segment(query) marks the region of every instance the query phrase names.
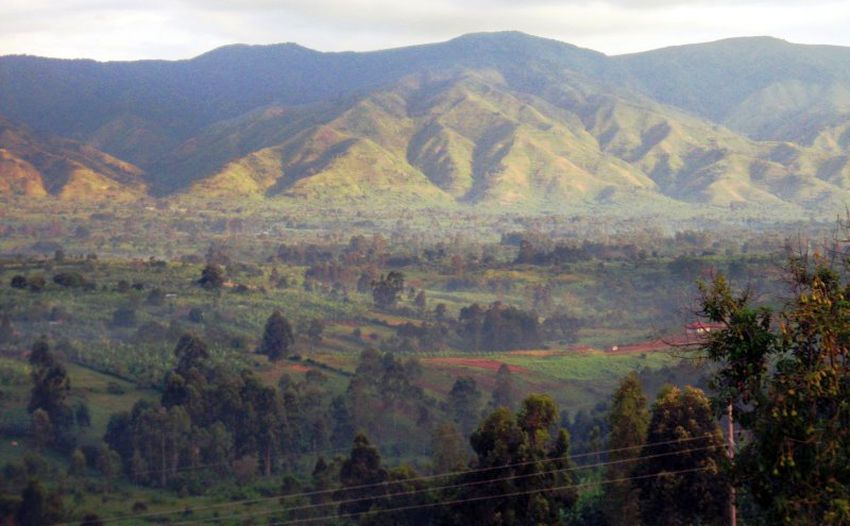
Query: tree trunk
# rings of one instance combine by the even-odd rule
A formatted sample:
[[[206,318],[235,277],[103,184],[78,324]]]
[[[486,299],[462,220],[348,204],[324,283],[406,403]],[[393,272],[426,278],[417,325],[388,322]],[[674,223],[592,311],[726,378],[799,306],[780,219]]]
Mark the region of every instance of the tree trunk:
[[[167,464],[166,443],[165,436],[163,433],[160,440],[161,458],[161,468],[160,481],[161,487],[165,487],[167,480]]]
[[[172,445],[173,448],[171,462],[171,467],[172,475],[176,476],[179,465],[179,450],[175,441]]]
[[[734,458],[735,454],[734,447],[735,449],[733,412],[733,407],[731,401],[727,407],[727,454],[731,462]],[[735,487],[730,484],[729,509],[729,522],[730,526],[737,526],[736,493]]]

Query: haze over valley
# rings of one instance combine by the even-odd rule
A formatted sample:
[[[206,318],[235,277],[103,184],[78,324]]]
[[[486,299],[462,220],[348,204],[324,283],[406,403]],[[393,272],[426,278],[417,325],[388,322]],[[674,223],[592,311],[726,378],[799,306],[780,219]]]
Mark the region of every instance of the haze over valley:
[[[382,0],[179,2],[10,0],[0,10],[0,526],[200,525],[461,526],[847,526],[850,519],[850,47],[798,44],[772,37],[741,37],[614,55],[516,31],[468,33],[442,42],[372,51],[319,52],[298,44],[226,45],[185,60],[98,61],[5,54],[16,37],[59,56],[90,48],[96,56],[175,56],[204,42],[231,41],[235,34],[267,43],[269,31],[330,40],[338,50],[355,40],[370,42],[474,30],[507,16],[521,26],[603,43],[619,27],[623,49],[643,49],[687,27],[688,35],[741,34],[741,27],[824,29],[822,42],[842,42],[850,9],[821,0],[806,3],[636,1],[503,3],[460,0],[390,5]]]

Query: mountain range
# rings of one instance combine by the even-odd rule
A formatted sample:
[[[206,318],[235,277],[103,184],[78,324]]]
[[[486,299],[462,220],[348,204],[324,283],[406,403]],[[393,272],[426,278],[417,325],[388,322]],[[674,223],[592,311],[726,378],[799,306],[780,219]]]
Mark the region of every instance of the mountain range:
[[[676,202],[722,205],[792,206],[812,210],[843,208],[850,199],[850,48],[793,44],[769,37],[741,38],[614,56],[516,32],[468,34],[443,43],[372,52],[321,53],[292,44],[223,47],[186,61],[101,62],[20,56],[0,57],[0,195],[112,200],[199,195],[219,199],[307,199],[319,202],[383,202],[562,210],[579,203],[615,202],[659,205]]]

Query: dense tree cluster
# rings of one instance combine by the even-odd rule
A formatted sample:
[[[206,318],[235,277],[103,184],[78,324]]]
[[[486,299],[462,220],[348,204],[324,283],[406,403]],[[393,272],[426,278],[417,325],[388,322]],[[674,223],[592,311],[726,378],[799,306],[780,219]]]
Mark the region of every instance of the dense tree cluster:
[[[10,318],[8,314],[2,313],[4,314],[0,314],[0,346],[10,343],[15,339],[15,331]]]
[[[559,429],[552,436],[551,431],[557,420],[557,406],[548,395],[531,395],[524,400],[517,414],[503,407],[496,410],[483,420],[469,439],[477,458],[475,465],[477,471],[459,476],[459,482],[467,484],[458,491],[458,497],[466,502],[452,508],[453,524],[500,524],[505,525],[558,524],[562,510],[573,507],[577,498],[576,479],[570,454],[570,440],[567,430]],[[481,484],[489,479],[494,482]]]
[[[420,324],[415,324],[410,322],[406,322],[396,327],[396,335],[395,340],[391,339],[382,343],[382,348],[387,348],[387,350],[408,351],[424,350],[433,351],[439,351],[445,349],[449,335],[449,331],[446,325],[438,323],[430,323],[424,322]],[[390,347],[394,345],[394,349]]]
[[[475,454],[469,466],[471,470],[454,474],[450,472],[465,467],[466,455],[455,438],[456,433],[451,426],[443,425],[437,428],[434,440],[442,444],[435,456],[435,467],[440,466],[437,472],[448,475],[430,482],[423,480],[410,467],[386,468],[377,450],[362,433],[356,436],[349,457],[343,461],[339,474],[340,489],[335,494],[341,515],[358,519],[358,523],[369,525],[406,524],[460,525],[465,524],[522,525],[531,524],[550,525],[559,524],[563,513],[575,505],[578,495],[570,452],[569,434],[563,428],[551,433],[557,417],[557,406],[547,395],[532,395],[524,400],[517,414],[502,406],[482,420],[468,440]],[[452,502],[452,506],[440,506],[440,502]],[[427,491],[429,483],[435,487],[435,491]]]
[[[710,402],[702,391],[688,386],[683,390],[672,386],[660,392],[653,407],[644,446],[641,450],[641,458],[634,471],[635,485],[639,490],[640,512],[642,523],[651,526],[675,526],[681,524],[700,524],[715,525],[726,524],[728,519],[723,511],[728,507],[729,491],[728,484],[721,475],[726,455],[722,434],[714,417]]]
[[[404,289],[404,278],[403,274],[397,271],[391,271],[386,276],[382,276],[371,284],[373,300],[376,306],[383,308],[393,307],[398,300],[400,295]]]
[[[457,379],[448,394],[446,403],[449,414],[455,423],[462,431],[467,436],[479,420],[482,407],[482,401],[483,395],[473,377],[465,376]]]
[[[640,449],[646,442],[647,431],[649,424],[649,413],[646,406],[646,399],[638,375],[632,372],[623,379],[613,396],[612,404],[609,414],[610,432],[608,436],[607,446],[610,451],[608,458],[612,463],[606,468],[606,476],[609,480],[620,481],[609,483],[604,491],[610,506],[604,510],[607,522],[610,526],[640,524],[639,494],[638,487],[626,480],[633,476],[635,469],[635,462],[640,456]]]
[[[724,330],[713,332],[705,346],[706,354],[720,366],[716,379],[717,393],[715,399],[719,408],[731,407],[735,419],[748,433],[734,464],[734,472],[745,495],[751,495],[757,507],[756,514],[775,524],[847,524],[850,520],[850,386],[850,322],[850,282],[847,278],[848,258],[832,258],[816,255],[812,257],[794,255],[789,262],[789,281],[793,286],[794,295],[783,310],[775,313],[765,306],[757,306],[749,292],[734,294],[728,282],[721,276],[702,286],[704,312],[709,320],[723,324]]]
[[[549,265],[559,265],[595,259],[608,261],[617,260],[633,260],[644,259],[648,256],[646,252],[633,243],[613,244],[600,243],[587,240],[579,244],[560,243],[551,248],[536,246],[531,240],[521,238],[518,242],[518,252],[514,262],[518,264]]]
[[[71,432],[74,424],[73,411],[66,401],[70,387],[70,382],[65,368],[56,358],[50,349],[46,338],[41,338],[33,345],[29,359],[33,384],[28,409],[32,415],[34,435],[43,445],[54,444],[65,450],[73,446],[74,438]]]
[[[160,404],[138,401],[130,412],[116,414],[111,418],[104,441],[120,455],[125,472],[136,482],[166,486],[181,473],[181,468],[210,464],[215,472],[226,473],[233,462],[252,460],[265,476],[275,472],[292,456],[303,450],[309,438],[309,426],[302,426],[301,397],[293,388],[282,394],[276,389],[262,385],[257,378],[248,372],[239,373],[209,366],[207,346],[195,336],[185,334],[174,349],[178,364],[167,376]]]
[[[427,427],[430,423],[435,402],[424,394],[423,389],[415,384],[421,374],[421,367],[416,359],[401,360],[392,353],[381,353],[373,349],[367,349],[361,353],[359,364],[349,384],[346,394],[346,400],[352,424],[358,429],[365,430],[372,434],[397,426],[394,422],[403,414],[414,415],[418,427]]]
[[[477,304],[461,309],[458,319],[458,326],[457,331],[464,340],[470,350],[509,350],[539,347],[541,343],[540,326],[536,313],[523,311],[515,307],[508,306],[496,301],[485,310]]]
[[[312,265],[305,270],[304,275],[305,280],[314,280],[332,284],[352,281],[356,275],[353,271],[351,266],[333,261],[323,261]]]
[[[57,285],[67,288],[84,288],[87,290],[94,290],[96,287],[96,283],[86,278],[78,272],[62,272],[53,276],[52,281]]]

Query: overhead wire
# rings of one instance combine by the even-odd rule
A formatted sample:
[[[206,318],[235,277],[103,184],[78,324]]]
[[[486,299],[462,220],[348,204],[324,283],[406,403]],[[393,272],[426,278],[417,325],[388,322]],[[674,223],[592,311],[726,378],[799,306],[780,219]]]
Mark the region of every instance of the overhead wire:
[[[454,471],[410,478],[403,481],[408,483],[432,480],[442,478],[489,472],[509,468],[519,467],[537,463],[544,463],[556,461],[565,461],[564,457],[558,458],[534,460],[489,467]],[[194,511],[217,509],[240,505],[255,504],[274,500],[307,497],[336,493],[340,489],[330,489],[277,495],[253,499],[245,499],[195,508]],[[698,436],[619,448],[614,448],[570,455],[571,460],[639,449],[659,447],[674,444],[682,444],[710,438],[715,435],[707,434]],[[170,510],[138,514],[130,514],[102,519],[102,523],[118,522],[138,518],[145,518],[184,513],[185,509]],[[350,491],[373,488],[396,484],[394,481],[350,486],[344,490]],[[58,526],[70,526],[70,523],[65,523]]]
[[[674,451],[652,455],[627,458],[618,460],[578,466],[574,466],[546,471],[521,474],[454,484],[443,486],[427,487],[407,491],[338,500],[322,503],[308,504],[268,511],[247,513],[236,513],[221,517],[215,517],[207,519],[175,522],[174,525],[210,523],[227,520],[306,510],[324,507],[394,498],[438,491],[443,491],[534,477],[558,474],[624,463],[708,450],[720,446],[705,446],[705,447]],[[388,481],[386,485],[403,485],[412,479],[402,479],[395,481]],[[350,491],[349,488],[340,488],[332,491],[336,493],[344,493]],[[564,458],[547,460],[560,460],[564,462]]]
[[[651,474],[577,484],[566,485],[549,488],[539,488],[530,490],[475,497],[430,503],[418,504],[385,509],[369,510],[359,513],[350,513],[329,515],[321,517],[312,517],[274,522],[269,523],[268,526],[287,526],[287,525],[361,516],[366,515],[373,515],[433,507],[444,506],[502,498],[529,495],[537,493],[559,491],[599,485],[638,480],[655,477],[663,473],[671,475],[698,472],[710,470],[710,465],[698,468],[694,468],[672,471],[665,471]]]

